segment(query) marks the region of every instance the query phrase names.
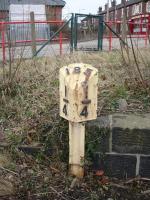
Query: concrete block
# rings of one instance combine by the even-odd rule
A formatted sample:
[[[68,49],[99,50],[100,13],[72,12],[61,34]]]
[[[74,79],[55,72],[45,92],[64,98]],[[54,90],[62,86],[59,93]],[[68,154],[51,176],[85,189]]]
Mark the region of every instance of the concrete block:
[[[112,121],[112,127],[118,127],[123,129],[127,129],[127,128],[132,130],[133,129],[149,129],[150,131],[150,113],[146,113],[148,114],[139,115],[133,114],[113,114]]]
[[[114,152],[121,153],[125,153],[142,154],[150,154],[150,129],[131,129],[127,128],[123,129],[119,127],[113,127],[112,130],[112,151]]]
[[[97,153],[95,156],[94,164],[95,170],[104,170],[105,174],[106,175],[110,177],[114,177],[120,179],[132,178],[136,176],[136,169],[137,159],[136,155],[119,154],[113,153],[109,154],[111,153],[104,154],[106,155],[104,157]]]
[[[140,157],[140,164],[139,173],[141,177],[143,177],[150,178],[150,155],[148,156],[143,155],[143,156]]]
[[[99,147],[98,146],[99,151],[106,152],[112,152],[128,154],[150,154],[150,114],[139,115],[127,114],[112,114],[114,115],[104,116],[98,117],[97,120],[93,121],[89,123],[88,124],[91,134],[95,135],[94,132],[98,132],[97,137],[101,135],[102,135],[101,141]],[[102,134],[106,129],[111,131],[107,131],[107,134]]]
[[[104,117],[100,117],[96,120],[89,122],[88,123],[86,127],[87,137],[89,142],[92,141],[96,140],[96,142],[95,142],[97,145],[96,150],[99,152],[105,153],[110,151],[110,125],[109,116],[102,116]]]

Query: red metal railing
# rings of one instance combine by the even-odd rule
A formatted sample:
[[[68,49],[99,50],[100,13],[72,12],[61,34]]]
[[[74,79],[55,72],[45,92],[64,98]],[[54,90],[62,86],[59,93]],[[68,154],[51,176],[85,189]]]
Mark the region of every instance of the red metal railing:
[[[0,29],[1,39],[0,44],[2,49],[3,63],[5,63],[6,59],[6,50],[8,46],[10,41],[6,38],[8,32],[16,46],[19,45],[27,45],[32,44],[33,40],[32,42],[31,32],[28,33],[28,31],[31,27],[31,24],[33,24],[33,22],[29,21],[7,21],[3,22],[0,22]],[[36,40],[35,40],[37,44],[48,41],[49,38],[52,33],[50,32],[53,32],[59,29],[65,22],[60,20],[56,21],[51,20],[53,21],[35,21],[34,24],[36,25],[36,32],[37,30]],[[128,22],[127,25],[128,29],[127,30],[127,38],[136,39],[141,39],[145,42],[144,43],[145,48],[148,44],[149,38],[150,24],[148,23],[140,22],[142,23]],[[104,36],[103,39],[107,41],[108,45],[108,49],[110,52],[113,48],[113,44],[115,40],[117,37],[113,33],[111,30],[112,28],[120,37],[121,35],[121,30],[122,22],[120,21],[111,21],[107,22],[104,22],[111,28],[104,32]],[[69,39],[69,38],[68,34],[64,34],[64,32],[60,32],[59,35],[54,38],[53,38],[52,42],[55,43],[59,44],[59,54],[61,55],[63,52],[63,43]],[[131,27],[134,28],[134,26],[138,26],[140,31],[140,32],[134,33],[131,31]],[[48,29],[47,35],[45,34],[47,29]],[[144,31],[146,32],[142,31],[142,35],[140,30],[146,30]],[[11,36],[15,36],[15,40],[13,37]]]
[[[127,40],[128,38],[133,39],[143,39],[145,45],[143,46],[147,47],[149,38],[150,28],[150,23],[146,23],[142,22],[138,23],[132,22],[127,22]],[[121,30],[122,22],[120,21],[111,21],[107,22],[104,22],[111,28],[106,30],[108,31],[104,32],[104,36],[103,38],[108,40],[109,45],[108,50],[111,51],[113,47],[113,40],[117,38],[112,32],[111,29],[116,30],[114,31],[118,32],[116,31],[118,26],[119,26],[118,35],[121,36]],[[135,32],[132,30],[134,30],[134,26],[138,26],[139,30],[140,31]],[[131,31],[131,27],[132,25],[132,29]]]
[[[2,49],[3,63],[7,62],[6,61],[6,49],[8,46],[10,41],[8,41],[7,36],[9,32],[10,37],[14,37],[10,40],[13,42],[17,45],[18,44],[27,45],[32,44],[32,39],[30,29],[31,24],[33,24],[33,22],[29,21],[2,21],[4,22],[0,22],[0,29],[1,39],[0,44]],[[49,38],[52,33],[50,33],[55,31],[62,26],[65,22],[61,20],[55,21],[51,20],[53,21],[35,21],[34,23],[36,27],[36,43],[40,43],[48,41]],[[68,40],[68,38],[64,36],[62,32],[60,32],[58,36],[53,39],[52,42],[59,44],[59,50],[61,56],[63,52],[63,42]],[[48,30],[47,35],[46,34],[46,30]],[[15,42],[14,39],[14,38],[15,38]]]

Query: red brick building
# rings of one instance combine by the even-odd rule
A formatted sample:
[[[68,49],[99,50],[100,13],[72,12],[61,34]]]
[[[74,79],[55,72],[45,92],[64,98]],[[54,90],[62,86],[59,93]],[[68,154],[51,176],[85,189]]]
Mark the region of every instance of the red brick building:
[[[129,23],[130,31],[133,34],[144,34],[148,31],[150,30],[150,25],[149,27],[150,21],[150,1],[149,1],[146,3],[141,0],[122,0],[121,3],[122,4],[117,4],[116,0],[112,0],[111,2],[111,6],[109,9],[109,16],[107,13],[107,3],[103,12],[100,8],[98,13],[105,16],[104,17],[105,21],[109,18],[109,21],[116,22],[118,22],[116,26],[116,28],[117,32],[121,32],[121,22],[123,19],[124,7],[126,7],[126,11],[127,19]]]

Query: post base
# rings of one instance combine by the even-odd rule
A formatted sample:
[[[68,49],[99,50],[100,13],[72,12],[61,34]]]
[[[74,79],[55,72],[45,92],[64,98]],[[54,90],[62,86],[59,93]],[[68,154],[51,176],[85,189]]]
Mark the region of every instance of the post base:
[[[73,164],[69,166],[69,173],[72,175],[76,176],[78,178],[83,178],[84,176],[84,168],[83,167],[78,165],[73,165]]]
[[[79,178],[83,178],[84,174],[84,160],[85,142],[85,124],[83,123],[79,123],[69,122],[69,158],[70,174],[75,176]]]

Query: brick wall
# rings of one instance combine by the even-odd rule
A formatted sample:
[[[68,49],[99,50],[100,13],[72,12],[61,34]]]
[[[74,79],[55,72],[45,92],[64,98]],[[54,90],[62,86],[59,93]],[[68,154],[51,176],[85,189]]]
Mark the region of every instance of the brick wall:
[[[46,6],[46,10],[47,20],[61,20],[62,18],[62,7],[58,6]]]
[[[128,19],[130,19],[135,16],[142,14],[145,15],[143,14],[150,14],[150,13],[147,12],[146,9],[146,4],[147,3],[144,2],[140,3],[128,6],[127,9],[129,10],[128,13]],[[111,17],[108,19],[114,21],[115,19],[116,18],[116,20],[120,21],[122,18],[122,14],[123,4],[122,6],[118,6],[120,7],[115,9],[117,10],[114,9],[116,8],[110,8],[110,14],[109,16]],[[142,7],[142,8],[141,12],[135,14],[133,13],[134,7],[137,5],[141,5]],[[115,13],[116,12],[116,16],[115,18]],[[106,17],[106,14],[105,15]]]
[[[9,12],[7,11],[0,11],[0,21],[2,21],[8,19],[9,15]]]

